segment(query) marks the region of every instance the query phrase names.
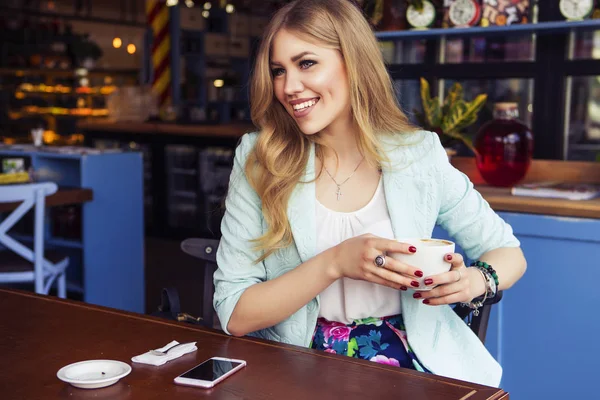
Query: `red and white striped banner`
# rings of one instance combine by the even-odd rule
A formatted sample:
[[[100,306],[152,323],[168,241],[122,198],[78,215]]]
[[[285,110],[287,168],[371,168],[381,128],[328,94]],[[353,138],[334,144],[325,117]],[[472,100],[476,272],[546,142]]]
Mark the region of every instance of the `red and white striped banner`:
[[[151,27],[153,35],[151,53],[153,72],[152,90],[157,97],[159,107],[167,103],[171,97],[171,88],[170,47],[169,20],[169,10],[164,0],[146,0],[146,9],[147,23]]]

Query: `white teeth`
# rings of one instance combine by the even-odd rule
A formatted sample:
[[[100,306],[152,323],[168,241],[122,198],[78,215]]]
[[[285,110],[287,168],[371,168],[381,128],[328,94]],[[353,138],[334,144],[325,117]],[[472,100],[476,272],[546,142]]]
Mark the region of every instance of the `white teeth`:
[[[293,108],[295,111],[299,111],[314,105],[318,101],[313,99],[306,102],[294,105],[293,104]]]

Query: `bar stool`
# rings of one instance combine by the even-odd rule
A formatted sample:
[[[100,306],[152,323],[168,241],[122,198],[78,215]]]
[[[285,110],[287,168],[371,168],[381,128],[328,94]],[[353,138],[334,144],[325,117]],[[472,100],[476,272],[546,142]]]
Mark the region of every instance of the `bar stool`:
[[[23,202],[0,223],[0,244],[8,249],[0,252],[0,283],[16,283],[33,282],[36,293],[47,295],[52,285],[56,280],[58,297],[66,298],[66,278],[65,271],[69,263],[69,259],[54,252],[48,252],[44,255],[44,229],[45,197],[57,192],[57,184],[49,182],[45,183],[37,183],[0,186],[0,203],[6,203]],[[31,208],[34,208],[34,227],[33,250],[25,246],[7,233]]]

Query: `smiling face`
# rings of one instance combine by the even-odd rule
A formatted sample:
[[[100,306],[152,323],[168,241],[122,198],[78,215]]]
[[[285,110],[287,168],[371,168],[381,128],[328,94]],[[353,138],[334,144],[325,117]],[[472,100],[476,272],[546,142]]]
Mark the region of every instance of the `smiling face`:
[[[294,119],[303,133],[307,135],[311,135],[331,128],[336,124],[347,124],[351,119],[350,90],[346,70],[343,59],[339,51],[314,44],[306,41],[284,29],[278,32],[273,40],[271,48],[271,66],[275,96],[287,111]]]

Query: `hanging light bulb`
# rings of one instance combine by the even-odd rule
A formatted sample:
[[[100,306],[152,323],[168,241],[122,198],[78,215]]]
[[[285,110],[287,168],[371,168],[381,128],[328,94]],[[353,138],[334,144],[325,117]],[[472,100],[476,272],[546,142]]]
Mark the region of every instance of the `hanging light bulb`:
[[[202,16],[205,18],[209,18],[210,14],[210,12],[206,10],[205,9],[202,13]]]
[[[205,2],[203,6],[204,9],[206,10],[210,10],[212,6],[213,5],[209,2]]]
[[[221,79],[215,79],[213,83],[216,88],[220,88],[224,86],[224,81]]]
[[[235,12],[235,8],[233,4],[227,4],[225,7],[225,11],[229,14],[231,14]]]
[[[185,5],[189,8],[195,7],[194,6],[194,1],[192,0],[185,0]]]
[[[118,49],[119,48],[122,46],[122,42],[121,38],[117,37],[115,37],[112,42],[114,48]]]
[[[136,51],[136,46],[133,44],[128,44],[127,48],[127,52],[130,54],[134,54]]]
[[[167,6],[170,7],[177,6],[178,4],[178,0],[167,0],[166,3]]]

